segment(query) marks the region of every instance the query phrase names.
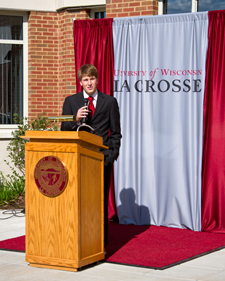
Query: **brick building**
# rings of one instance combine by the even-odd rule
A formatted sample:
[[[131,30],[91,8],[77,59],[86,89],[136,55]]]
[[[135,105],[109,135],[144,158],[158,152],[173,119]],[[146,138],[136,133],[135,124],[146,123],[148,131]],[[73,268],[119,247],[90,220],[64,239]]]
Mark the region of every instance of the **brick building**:
[[[6,147],[11,136],[11,132],[17,127],[12,120],[13,113],[17,113],[21,116],[28,117],[33,119],[45,112],[48,116],[60,115],[62,110],[62,105],[65,97],[72,94],[76,93],[74,50],[73,39],[73,20],[86,19],[105,17],[109,18],[158,15],[166,13],[185,12],[197,12],[198,10],[217,9],[221,7],[214,6],[207,6],[208,1],[202,0],[171,1],[169,0],[91,0],[80,1],[76,0],[46,0],[32,1],[24,0],[18,1],[14,0],[6,1],[0,0],[0,47],[1,67],[0,73],[1,77],[0,102],[0,140],[2,148],[2,152],[0,158],[0,171],[6,172],[8,167],[3,163],[7,156]],[[182,1],[182,6],[176,5],[176,1],[180,4]],[[198,7],[198,3],[203,4]]]

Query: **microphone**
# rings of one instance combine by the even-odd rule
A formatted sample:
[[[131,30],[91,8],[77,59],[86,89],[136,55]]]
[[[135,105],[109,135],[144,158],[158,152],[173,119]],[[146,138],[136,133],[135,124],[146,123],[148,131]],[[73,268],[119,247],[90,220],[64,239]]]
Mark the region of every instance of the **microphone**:
[[[88,106],[88,98],[84,98],[84,106]],[[87,116],[86,118],[82,118],[82,123],[86,123],[86,120]]]

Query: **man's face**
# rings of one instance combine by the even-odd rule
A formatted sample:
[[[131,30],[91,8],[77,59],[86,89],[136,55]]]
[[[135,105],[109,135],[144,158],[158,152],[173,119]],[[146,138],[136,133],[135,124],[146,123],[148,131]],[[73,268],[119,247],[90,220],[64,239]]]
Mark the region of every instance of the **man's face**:
[[[91,76],[83,75],[81,80],[80,83],[86,93],[90,96],[94,94],[96,90],[97,86],[98,80],[95,76]]]

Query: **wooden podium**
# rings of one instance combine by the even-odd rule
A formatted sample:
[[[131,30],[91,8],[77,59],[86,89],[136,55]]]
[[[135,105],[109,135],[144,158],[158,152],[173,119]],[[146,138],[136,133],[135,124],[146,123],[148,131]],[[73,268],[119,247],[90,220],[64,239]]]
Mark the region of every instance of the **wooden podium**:
[[[101,148],[107,148],[102,143],[102,138],[98,136],[82,131],[78,132],[44,131],[27,131],[24,138],[31,140],[25,144],[26,193],[26,260],[31,266],[58,269],[71,271],[75,271],[79,268],[94,262],[104,259],[104,214],[103,210],[104,206],[104,155],[98,150]],[[61,177],[59,169],[51,169],[51,162],[48,163],[49,159],[56,159],[61,162],[67,173],[66,177],[67,183],[65,188],[61,194],[53,196],[41,191],[43,181],[47,189],[53,187],[52,183]],[[48,164],[43,168],[37,163]],[[40,173],[35,178],[35,173]]]

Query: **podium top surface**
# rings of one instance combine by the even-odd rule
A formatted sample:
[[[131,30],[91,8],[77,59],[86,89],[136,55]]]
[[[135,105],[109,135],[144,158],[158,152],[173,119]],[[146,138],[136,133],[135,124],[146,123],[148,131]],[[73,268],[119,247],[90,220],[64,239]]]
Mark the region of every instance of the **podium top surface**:
[[[37,141],[53,140],[58,141],[74,142],[81,142],[96,146],[100,148],[107,149],[108,149],[108,147],[103,145],[103,141],[102,137],[83,131],[76,132],[72,131],[39,131],[32,130],[28,131],[25,131],[25,136],[21,136],[21,138],[26,139],[32,142]]]

